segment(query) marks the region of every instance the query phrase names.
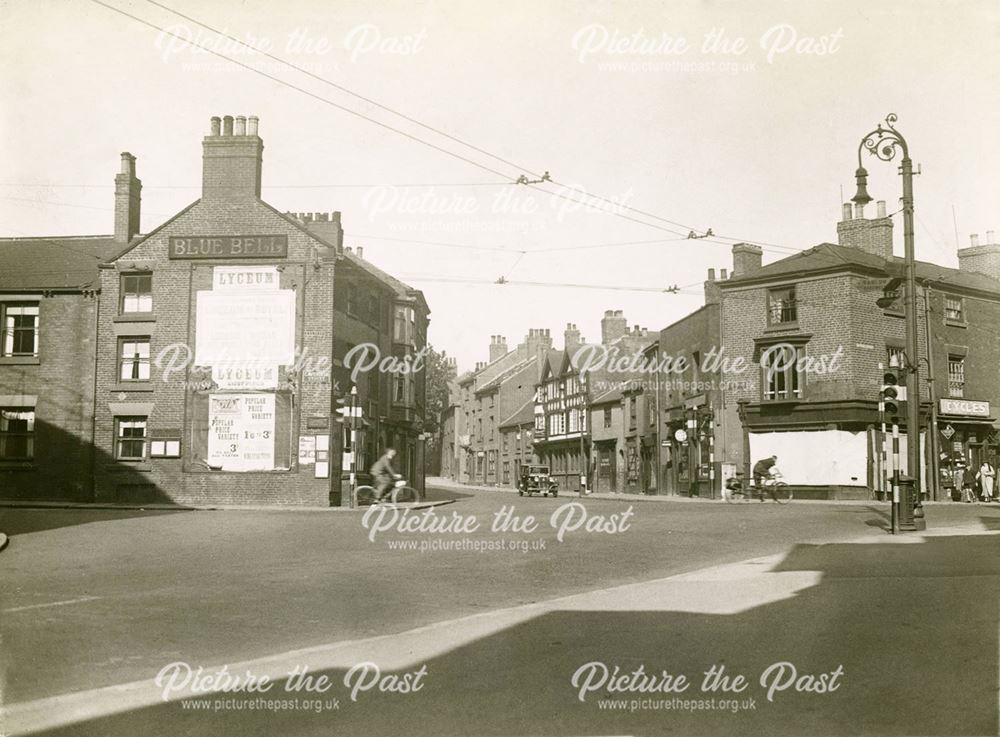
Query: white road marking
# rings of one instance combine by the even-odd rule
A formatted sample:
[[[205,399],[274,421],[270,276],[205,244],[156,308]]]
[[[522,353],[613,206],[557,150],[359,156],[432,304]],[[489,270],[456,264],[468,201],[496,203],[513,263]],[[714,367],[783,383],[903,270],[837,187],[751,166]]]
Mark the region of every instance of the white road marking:
[[[19,607],[14,607],[0,610],[0,613],[12,613],[48,607],[62,606],[96,600],[102,598],[95,596],[85,596],[74,599],[28,605]]]

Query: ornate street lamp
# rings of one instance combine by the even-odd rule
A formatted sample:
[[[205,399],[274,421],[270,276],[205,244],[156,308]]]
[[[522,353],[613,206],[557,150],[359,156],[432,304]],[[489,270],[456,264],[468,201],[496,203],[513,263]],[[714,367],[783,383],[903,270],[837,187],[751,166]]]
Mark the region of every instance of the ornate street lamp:
[[[898,150],[901,154],[900,172],[903,179],[903,195],[905,286],[905,352],[908,357],[906,369],[907,413],[907,454],[909,475],[914,478],[916,497],[916,516],[923,517],[920,500],[919,405],[919,367],[917,341],[918,327],[914,242],[913,168],[905,138],[893,127],[898,117],[893,113],[886,116],[884,128],[881,124],[861,140],[858,151],[857,192],[852,201],[863,207],[872,199],[867,190],[867,173],[862,164],[862,152],[866,150],[872,155],[886,162],[894,160]]]

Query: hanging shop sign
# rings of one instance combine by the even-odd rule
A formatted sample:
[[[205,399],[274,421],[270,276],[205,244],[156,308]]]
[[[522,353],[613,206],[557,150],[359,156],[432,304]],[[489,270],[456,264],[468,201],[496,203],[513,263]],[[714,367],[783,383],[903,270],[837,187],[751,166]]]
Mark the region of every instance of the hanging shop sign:
[[[287,235],[251,235],[249,236],[211,236],[169,237],[168,255],[170,259],[217,259],[240,258],[286,258],[288,253]]]

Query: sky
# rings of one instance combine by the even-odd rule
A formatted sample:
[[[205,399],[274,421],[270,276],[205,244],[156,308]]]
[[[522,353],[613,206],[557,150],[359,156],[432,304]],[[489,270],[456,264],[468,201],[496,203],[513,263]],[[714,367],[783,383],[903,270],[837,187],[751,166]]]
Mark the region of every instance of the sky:
[[[122,150],[135,154],[142,190],[142,232],[148,232],[199,197],[202,140],[212,115],[258,115],[264,144],[263,199],[284,212],[342,211],[347,246],[363,247],[365,258],[423,290],[432,311],[429,340],[467,369],[487,358],[491,335],[503,335],[512,347],[532,328],[549,328],[558,347],[567,323],[576,323],[586,339],[598,339],[604,310],[622,309],[630,324],[658,330],[701,306],[707,268],[731,268],[733,242],[761,243],[766,263],[835,238],[841,202],[853,196],[858,144],[892,112],[921,173],[915,180],[916,258],[957,267],[956,248],[999,228],[1000,112],[995,80],[1000,72],[1000,2],[767,2],[509,2],[292,0],[280,4],[261,0],[100,0],[137,20],[90,0],[0,0],[0,236],[109,234],[113,223],[113,182]],[[897,212],[902,185],[895,165],[865,155],[871,194]],[[902,216],[895,214],[895,249],[902,256]],[[205,28],[199,22],[244,42],[244,47]]]

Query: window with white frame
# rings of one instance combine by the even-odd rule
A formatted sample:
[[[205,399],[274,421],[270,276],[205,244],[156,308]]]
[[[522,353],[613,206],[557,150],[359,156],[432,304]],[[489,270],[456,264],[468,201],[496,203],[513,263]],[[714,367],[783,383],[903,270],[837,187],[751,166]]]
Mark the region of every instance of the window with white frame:
[[[39,319],[39,306],[38,302],[28,303],[18,303],[13,302],[0,304],[3,330],[0,355],[7,357],[20,356],[38,356]]]
[[[794,286],[790,286],[768,290],[768,322],[772,325],[797,322],[797,312]]]
[[[34,408],[16,407],[0,408],[0,460],[31,460],[34,455],[34,443],[35,413]]]
[[[965,381],[965,357],[957,355],[949,355],[948,360],[948,386],[949,396],[959,398],[964,397]]]
[[[121,460],[143,460],[146,456],[147,432],[147,417],[117,417],[115,423],[115,458]]]
[[[779,400],[798,399],[802,397],[802,382],[799,369],[800,362],[804,357],[804,348],[785,344],[766,347],[762,359],[762,391],[764,400]]]
[[[956,322],[964,322],[964,310],[963,299],[959,297],[946,296],[944,300],[944,310],[946,320]]]
[[[119,339],[119,380],[125,382],[150,381],[150,337],[128,337]]]
[[[122,313],[151,313],[153,308],[152,293],[152,273],[132,273],[122,274],[120,282],[121,294],[120,308]]]

